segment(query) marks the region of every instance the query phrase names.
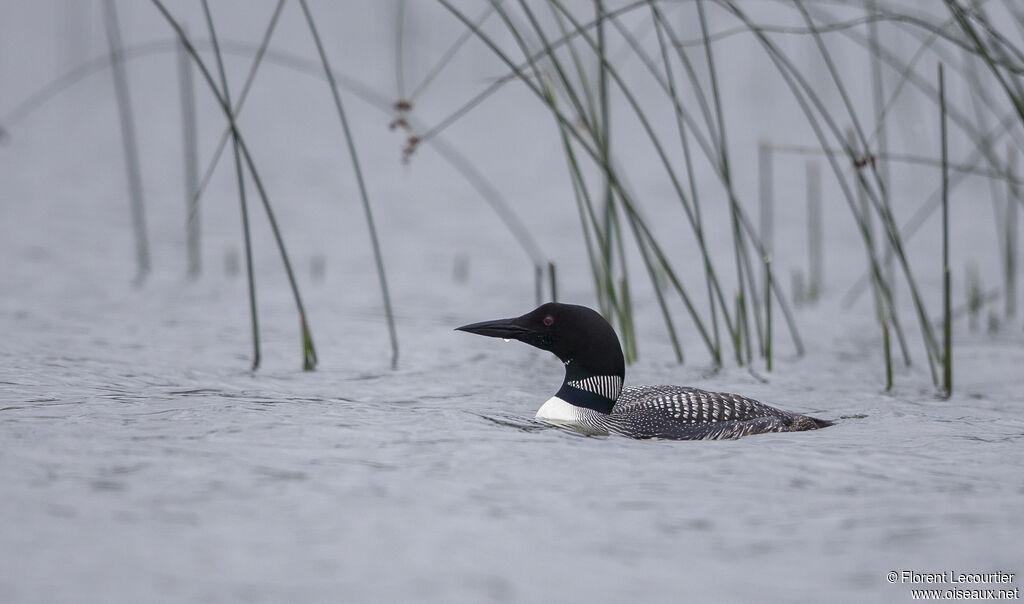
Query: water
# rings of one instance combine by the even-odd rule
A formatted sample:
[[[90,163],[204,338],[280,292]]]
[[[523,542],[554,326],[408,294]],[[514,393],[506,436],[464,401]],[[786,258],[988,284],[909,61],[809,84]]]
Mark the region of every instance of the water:
[[[480,601],[713,599],[717,601],[905,601],[910,587],[886,583],[888,570],[1018,571],[1023,424],[1017,379],[969,379],[950,402],[908,389],[886,397],[868,368],[841,371],[858,340],[848,332],[832,351],[816,350],[804,361],[786,360],[767,384],[736,368],[712,376],[697,368],[649,361],[629,369],[630,384],[669,380],[740,391],[791,409],[839,420],[835,427],[814,432],[762,435],[726,442],[652,442],[586,437],[532,423],[532,412],[557,385],[562,365],[545,353],[451,331],[460,322],[494,318],[466,312],[457,322],[427,308],[401,332],[405,351],[401,369],[345,369],[338,360],[387,356],[383,338],[350,339],[342,348],[320,338],[326,368],[305,374],[283,362],[255,374],[245,371],[245,323],[225,332],[215,350],[194,346],[218,321],[179,317],[170,304],[159,321],[152,309],[176,294],[160,283],[139,290],[126,285],[46,311],[7,301],[1,316],[7,337],[0,365],[0,475],[3,479],[1,600],[6,601]],[[1022,350],[980,337],[965,344],[962,374],[979,373],[995,359],[1019,364]],[[356,333],[381,324],[367,316],[337,317],[320,334]],[[299,363],[297,341],[270,332],[268,347],[287,348],[292,366]],[[644,358],[671,354],[665,343]],[[69,310],[83,305],[90,320]]]
[[[320,82],[269,69],[253,93],[256,105],[243,123],[276,203],[305,299],[322,364],[316,372],[302,373],[297,319],[264,218],[253,209],[264,366],[253,374],[245,282],[238,274],[241,240],[230,162],[222,165],[202,206],[204,276],[186,282],[179,141],[171,57],[133,67],[155,271],[143,286],[132,286],[132,241],[109,82],[89,81],[16,129],[0,154],[0,590],[0,602],[452,602],[909,601],[911,585],[887,582],[889,571],[1014,572],[1022,585],[1020,510],[1024,495],[1024,342],[1018,321],[992,336],[956,324],[955,396],[941,401],[931,387],[918,334],[908,333],[917,364],[896,370],[896,390],[884,393],[880,338],[867,296],[851,309],[838,302],[865,262],[851,221],[836,197],[826,206],[826,295],[817,307],[796,312],[809,352],[799,360],[778,323],[774,374],[729,366],[715,374],[678,300],[673,302],[688,363],[678,366],[633,252],[641,362],[628,369],[627,384],[674,383],[742,393],[789,410],[838,421],[830,429],[719,442],[674,442],[585,437],[532,422],[533,413],[561,382],[563,366],[547,353],[453,331],[460,324],[522,314],[533,305],[533,269],[489,207],[424,149],[407,168],[398,165],[402,137],[386,133],[388,119],[356,103],[349,107],[360,142],[398,316],[399,368],[392,371],[375,272],[332,106]],[[482,165],[558,267],[562,300],[594,304],[572,193],[553,131],[543,109],[511,89],[452,128],[457,147]],[[641,158],[623,157],[648,217],[673,259],[685,258],[684,217],[663,179]],[[729,132],[751,144],[736,144],[738,167],[768,133],[782,141],[805,125],[784,114],[765,121],[738,105]],[[440,119],[502,69],[476,52],[454,90],[416,105],[426,119]],[[775,261],[781,276],[804,264],[802,205],[780,204]],[[958,263],[992,238],[990,225],[965,203],[953,251]],[[702,208],[720,271],[732,265],[726,203]],[[910,250],[933,310],[938,298],[935,236]],[[122,13],[131,42],[166,37],[167,29],[148,9]],[[2,108],[50,77],[11,63]],[[247,40],[260,34],[263,17],[239,9],[224,36]],[[393,74],[369,59],[344,66],[382,89]],[[902,169],[891,188],[895,199],[914,199],[923,185]],[[298,20],[285,21],[281,46],[312,50]],[[221,121],[211,105],[205,111],[201,155],[213,148]],[[779,191],[801,191],[794,165],[779,161]],[[449,22],[424,48],[441,52],[459,31]],[[351,50],[387,38],[359,22]],[[753,170],[736,170],[744,201],[756,199]],[[722,84],[747,91],[746,68],[730,67]],[[20,35],[14,18],[0,39],[29,45],[46,37]],[[702,283],[700,262],[678,262],[687,283]],[[983,263],[989,285],[999,265]]]

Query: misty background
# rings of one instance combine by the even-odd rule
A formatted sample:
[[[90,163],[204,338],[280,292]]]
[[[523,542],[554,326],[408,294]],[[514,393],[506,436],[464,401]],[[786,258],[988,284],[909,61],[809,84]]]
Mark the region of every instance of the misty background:
[[[910,587],[883,581],[890,569],[1018,570],[1019,534],[1013,528],[1023,488],[1012,470],[1021,463],[1021,321],[1008,306],[1007,259],[1021,257],[1006,241],[1022,127],[1014,102],[979,56],[893,14],[948,25],[949,6],[911,3],[736,2],[794,64],[845,132],[847,99],[867,131],[875,128],[877,103],[865,14],[879,14],[878,38],[893,62],[881,65],[888,161],[876,156],[896,223],[906,225],[940,188],[940,118],[935,89],[939,59],[946,64],[950,164],[964,166],[979,147],[977,132],[999,132],[985,147],[1003,163],[978,163],[950,189],[950,229],[955,387],[947,400],[932,378],[911,292],[898,269],[891,288],[914,363],[905,366],[894,340],[894,386],[886,391],[883,342],[862,233],[808,119],[759,41],[724,2],[706,2],[734,195],[760,236],[768,148],[774,280],[791,308],[805,354],[800,354],[775,306],[773,371],[757,351],[740,366],[727,343],[720,369],[662,268],[649,277],[640,248],[628,235],[612,275],[627,267],[633,322],[638,359],[627,371],[627,384],[676,383],[743,393],[784,408],[841,420],[821,433],[756,437],[728,443],[650,443],[579,437],[536,425],[532,413],[559,384],[562,368],[542,352],[451,332],[464,323],[520,314],[552,296],[549,266],[554,265],[558,301],[601,305],[560,132],[551,110],[485,45],[442,2],[309,2],[338,82],[378,234],[399,350],[395,369],[378,273],[349,149],[300,3],[287,0],[237,123],[268,193],[304,304],[319,365],[304,373],[300,325],[282,259],[250,174],[246,180],[262,363],[255,373],[238,184],[230,142],[198,203],[200,270],[189,275],[187,159],[176,32],[151,2],[115,2],[134,126],[149,270],[141,273],[104,1],[3,2],[0,24],[0,435],[0,525],[0,599],[7,601],[535,601],[539,599],[775,601],[818,599],[904,601]],[[613,83],[609,99],[611,155],[617,173],[703,318],[710,315],[703,260],[666,168],[622,90]],[[673,106],[621,31],[609,26],[607,56],[654,126],[676,175],[686,175]],[[233,99],[241,89],[277,2],[216,1],[210,4]],[[700,197],[703,230],[730,309],[738,289],[728,193],[709,158],[695,151],[693,189]],[[902,242],[936,334],[942,322],[942,223],[936,206]],[[711,81],[695,1],[656,3],[682,41],[709,100]],[[197,166],[203,174],[228,123],[194,64]],[[607,1],[620,26],[662,67],[649,5]],[[524,61],[515,37],[488,2],[456,2],[514,61]],[[201,2],[168,3],[208,66],[216,65]],[[995,1],[980,3],[1007,40],[1022,49],[1019,7]],[[840,23],[822,37],[844,85],[841,91],[797,7],[805,5],[818,24]],[[716,127],[700,118],[698,95],[675,62],[680,101],[711,139]],[[808,179],[820,174],[821,253],[808,226]],[[519,3],[502,3],[532,49],[543,47]],[[575,145],[587,184],[600,201],[605,173]],[[662,288],[686,357],[679,365],[656,293]],[[530,3],[548,35],[559,36],[554,3]],[[572,112],[549,56],[538,61],[565,112]],[[582,71],[596,83],[601,64],[581,43]],[[594,20],[594,2],[566,4],[579,19]],[[820,259],[820,295],[809,300],[806,287]],[[854,161],[837,154],[845,182],[855,183]],[[468,101],[497,81],[503,85],[464,112]],[[873,217],[879,259],[884,227]]]

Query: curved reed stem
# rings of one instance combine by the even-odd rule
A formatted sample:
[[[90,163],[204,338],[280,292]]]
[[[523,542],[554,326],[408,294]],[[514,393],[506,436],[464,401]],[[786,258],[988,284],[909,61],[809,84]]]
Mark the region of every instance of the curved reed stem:
[[[376,265],[386,316],[392,351],[391,367],[397,368],[399,349],[392,308],[379,241],[367,192],[356,149],[335,80],[312,15],[305,0],[298,0],[301,6],[321,60],[341,123],[356,177]]]
[[[620,197],[628,217],[640,217],[628,191],[624,188],[613,165],[602,161],[600,151],[574,128],[573,120],[566,116],[552,101],[544,90],[523,72],[521,68],[467,17],[447,0],[438,1],[466,26],[471,28],[480,40],[523,81],[526,86],[547,105],[558,122],[600,167],[604,171],[610,175],[613,188]],[[680,280],[676,276],[664,254],[645,225],[638,220],[636,235],[639,241],[645,242],[650,246],[656,260],[666,272],[683,301],[701,336],[710,351],[714,346],[699,314],[691,302]],[[615,76],[618,86],[622,87],[621,79]],[[592,40],[588,40],[589,45],[596,45]],[[573,24],[579,30],[579,25]]]
[[[239,149],[246,164],[260,197],[278,247],[299,315],[303,347],[303,367],[307,370],[313,370],[317,363],[316,353],[305,311],[283,239],[265,189],[245,141],[237,126],[231,106],[220,92],[209,70],[184,32],[179,22],[173,17],[160,0],[151,0],[161,14],[173,29],[195,62],[231,126],[233,136],[238,142]]]
[[[128,183],[131,216],[135,238],[137,271],[134,283],[140,284],[149,275],[151,263],[147,230],[137,138],[128,81],[121,49],[122,45],[119,25],[114,0],[104,0],[104,11],[107,36],[110,52],[114,86],[117,100],[126,176]]]
[[[245,257],[253,343],[254,347],[252,367],[253,372],[259,367],[261,358],[260,349],[260,337],[256,299],[255,284],[250,226],[245,187],[244,173],[240,156],[238,138],[232,138],[233,155],[239,195],[243,226]],[[229,86],[221,55],[214,25],[207,0],[202,0],[202,6],[210,37],[221,82],[221,92],[226,105],[231,106],[231,99]],[[230,115],[229,120],[234,125],[234,117]]]

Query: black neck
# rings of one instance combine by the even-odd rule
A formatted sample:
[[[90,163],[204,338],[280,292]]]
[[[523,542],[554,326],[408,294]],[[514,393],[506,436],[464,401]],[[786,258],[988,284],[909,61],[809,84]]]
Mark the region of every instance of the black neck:
[[[560,389],[556,394],[557,397],[575,406],[587,408],[606,414],[610,414],[616,401],[607,398],[598,394],[570,386],[567,379],[563,383]]]

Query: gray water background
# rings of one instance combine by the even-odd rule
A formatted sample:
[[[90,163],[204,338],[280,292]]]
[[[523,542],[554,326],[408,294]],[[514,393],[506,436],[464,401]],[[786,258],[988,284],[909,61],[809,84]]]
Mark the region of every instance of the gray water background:
[[[691,325],[680,321],[689,362],[677,366],[650,291],[638,294],[641,361],[628,369],[627,384],[676,382],[746,394],[784,408],[839,421],[826,431],[759,436],[726,442],[649,442],[580,436],[533,423],[532,414],[561,381],[561,365],[544,352],[451,331],[466,322],[519,314],[533,307],[533,269],[491,210],[435,157],[422,150],[406,168],[398,163],[401,136],[386,130],[387,117],[350,102],[383,241],[402,345],[398,370],[390,370],[386,331],[364,226],[339,132],[322,83],[267,66],[244,123],[262,164],[295,262],[321,359],[317,372],[301,372],[297,321],[264,220],[254,211],[265,365],[252,374],[244,279],[223,266],[242,244],[229,161],[223,165],[204,206],[204,277],[186,281],[177,104],[171,56],[132,63],[155,269],[145,285],[133,286],[132,242],[109,74],[85,82],[20,125],[0,153],[0,590],[2,602],[717,601],[910,601],[910,585],[888,583],[888,571],[1023,572],[1021,530],[1024,357],[1019,321],[992,335],[957,324],[956,393],[947,401],[935,396],[913,329],[917,365],[898,369],[896,390],[883,392],[881,348],[868,297],[846,310],[838,300],[863,266],[863,253],[838,197],[826,213],[828,285],[823,301],[796,314],[809,351],[799,359],[779,326],[775,372],[728,367],[714,374]],[[594,304],[563,160],[545,115],[521,89],[511,88],[454,127],[452,136],[509,198],[560,271],[560,299]],[[59,31],[65,3],[41,4],[3,22],[3,109],[71,63]],[[392,14],[370,10],[364,21],[321,4],[340,64],[382,91],[394,85],[386,36]],[[742,140],[800,138],[799,119],[766,120],[788,97],[755,104],[740,94],[758,69],[737,59],[727,84]],[[979,260],[986,278],[994,282],[989,208],[969,202],[988,193],[980,181],[960,196],[954,258]],[[477,49],[421,107],[426,115],[441,116],[501,69]],[[684,229],[682,214],[639,151],[629,173],[663,235]],[[779,266],[798,267],[804,261],[800,202],[779,202]],[[168,31],[143,3],[122,6],[128,42],[166,37]],[[415,8],[428,25],[416,30],[424,50],[443,49],[458,30],[438,9]],[[271,5],[248,11],[219,4],[229,37],[257,37]],[[937,308],[936,236],[913,244],[924,288]],[[802,199],[802,160],[778,160],[777,199]],[[287,8],[282,43],[312,56],[295,6]],[[741,188],[756,200],[752,145],[736,144]],[[933,186],[932,177],[908,170],[893,188],[910,199]],[[204,104],[204,159],[222,126],[211,106]],[[92,30],[80,55],[102,52],[102,31]],[[730,267],[727,230],[721,230],[716,260]],[[907,128],[934,135],[928,115]],[[410,59],[422,72],[427,50]],[[327,269],[321,279],[311,267],[322,259]]]

